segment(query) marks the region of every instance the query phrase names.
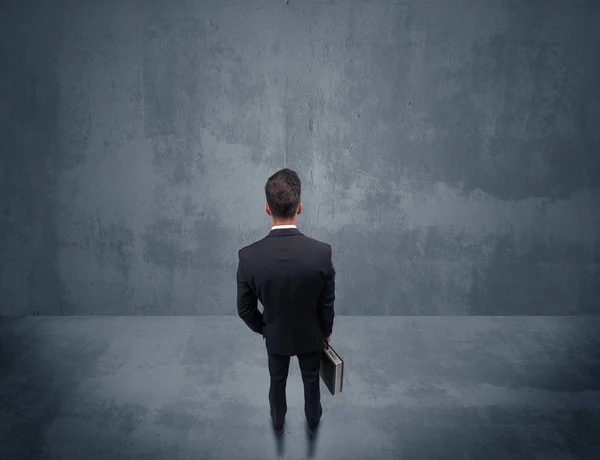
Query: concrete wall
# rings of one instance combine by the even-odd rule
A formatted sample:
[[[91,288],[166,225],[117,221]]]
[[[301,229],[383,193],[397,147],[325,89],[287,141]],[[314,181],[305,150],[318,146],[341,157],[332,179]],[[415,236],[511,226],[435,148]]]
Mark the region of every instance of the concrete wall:
[[[236,250],[267,234],[271,224],[263,209],[266,177],[284,166],[297,170],[303,182],[304,212],[298,224],[304,233],[333,244],[337,272],[337,314],[345,315],[600,314],[600,3],[595,1],[307,1],[74,1],[51,2],[7,0],[0,7],[0,315],[59,314],[172,314],[235,315]]]

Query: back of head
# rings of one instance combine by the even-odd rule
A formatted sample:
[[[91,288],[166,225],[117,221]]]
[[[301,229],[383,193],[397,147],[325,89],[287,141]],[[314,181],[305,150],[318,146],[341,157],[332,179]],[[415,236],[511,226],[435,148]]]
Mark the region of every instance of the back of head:
[[[295,171],[285,168],[278,171],[269,178],[265,186],[266,201],[271,211],[273,217],[284,220],[293,218],[296,214],[300,202],[301,192],[301,182]]]

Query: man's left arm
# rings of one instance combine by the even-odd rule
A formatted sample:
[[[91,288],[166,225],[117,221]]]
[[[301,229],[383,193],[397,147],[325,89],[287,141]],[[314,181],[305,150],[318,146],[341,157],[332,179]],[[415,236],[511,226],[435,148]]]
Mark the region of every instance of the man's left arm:
[[[251,330],[262,335],[263,331],[263,314],[258,310],[257,306],[258,300],[255,294],[252,290],[245,275],[242,265],[241,256],[239,252],[238,253],[237,286],[237,306],[238,314]]]

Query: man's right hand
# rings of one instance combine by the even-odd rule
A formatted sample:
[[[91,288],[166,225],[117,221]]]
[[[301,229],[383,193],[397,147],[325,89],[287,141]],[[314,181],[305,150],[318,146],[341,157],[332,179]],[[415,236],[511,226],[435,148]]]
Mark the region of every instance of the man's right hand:
[[[327,343],[330,343],[331,337],[330,335],[329,337],[328,337],[325,339]]]

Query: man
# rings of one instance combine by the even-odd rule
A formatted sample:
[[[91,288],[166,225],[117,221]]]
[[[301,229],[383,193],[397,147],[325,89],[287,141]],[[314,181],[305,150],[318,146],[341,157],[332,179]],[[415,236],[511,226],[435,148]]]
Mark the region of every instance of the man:
[[[281,433],[287,411],[286,394],[286,384],[291,355],[298,357],[304,388],[304,410],[309,428],[315,431],[322,414],[320,398],[320,361],[325,342],[329,343],[334,319],[335,279],[331,245],[306,236],[296,228],[296,218],[302,212],[300,179],[294,171],[285,168],[277,172],[268,179],[265,187],[266,201],[265,212],[272,217],[272,230],[266,237],[240,250],[237,274],[237,302],[238,314],[251,330],[262,335],[266,342],[270,380],[269,398],[271,417],[275,431]],[[263,314],[257,308],[258,299],[263,306]]]

